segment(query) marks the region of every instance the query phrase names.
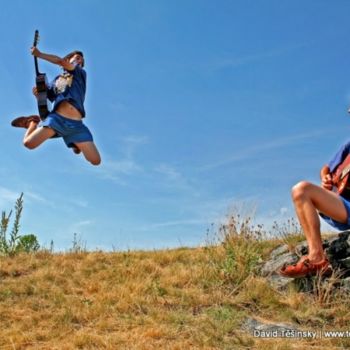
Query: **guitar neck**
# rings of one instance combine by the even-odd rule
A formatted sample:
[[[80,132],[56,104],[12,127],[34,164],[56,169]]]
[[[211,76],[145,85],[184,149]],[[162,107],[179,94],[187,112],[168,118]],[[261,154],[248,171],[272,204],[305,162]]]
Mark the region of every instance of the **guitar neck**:
[[[38,60],[37,57],[34,57],[35,68],[36,76],[38,76],[42,73],[39,72],[38,64]]]
[[[33,47],[36,47],[39,39],[39,32],[37,29],[35,32],[34,38]],[[42,73],[39,72],[38,64],[38,60],[36,56],[34,56],[35,69],[36,75],[37,76],[38,76]]]

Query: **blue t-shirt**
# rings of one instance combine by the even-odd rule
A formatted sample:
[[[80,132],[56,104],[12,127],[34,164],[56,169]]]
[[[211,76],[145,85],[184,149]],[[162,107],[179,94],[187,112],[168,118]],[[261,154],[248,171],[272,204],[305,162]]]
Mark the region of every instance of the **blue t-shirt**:
[[[335,228],[342,231],[350,229],[350,197],[349,193],[346,189],[341,195],[344,205],[348,213],[348,218],[347,223],[341,223],[321,213],[320,212],[320,216],[329,224]],[[328,164],[331,173],[335,171],[336,169],[342,162],[347,156],[350,152],[350,141],[345,142],[341,147]]]
[[[350,152],[350,140],[343,144],[342,146],[330,161],[328,164],[331,174],[336,169],[339,164],[343,161]]]
[[[52,102],[54,102],[53,110],[54,112],[62,101],[67,101],[80,111],[82,117],[85,117],[85,113],[84,104],[86,89],[86,72],[83,68],[78,65],[75,65],[75,68],[71,71],[64,70],[62,74],[57,76],[48,86],[48,99]]]

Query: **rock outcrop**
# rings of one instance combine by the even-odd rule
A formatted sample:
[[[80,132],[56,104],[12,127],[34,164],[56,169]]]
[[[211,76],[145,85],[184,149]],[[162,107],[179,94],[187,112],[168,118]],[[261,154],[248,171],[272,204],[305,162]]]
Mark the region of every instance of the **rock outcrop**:
[[[277,272],[283,265],[296,263],[300,256],[307,254],[308,251],[307,242],[305,241],[298,244],[292,252],[291,252],[286,244],[278,247],[271,252],[269,260],[265,262],[260,271],[261,276],[266,277],[271,286],[277,289],[282,290],[286,288],[291,283],[297,286],[302,291],[308,291],[312,288],[308,280],[311,278],[304,278],[295,280],[291,278],[281,277]],[[323,246],[330,262],[339,279],[338,285],[349,290],[350,292],[350,230],[348,230],[335,235],[330,238],[323,240]]]

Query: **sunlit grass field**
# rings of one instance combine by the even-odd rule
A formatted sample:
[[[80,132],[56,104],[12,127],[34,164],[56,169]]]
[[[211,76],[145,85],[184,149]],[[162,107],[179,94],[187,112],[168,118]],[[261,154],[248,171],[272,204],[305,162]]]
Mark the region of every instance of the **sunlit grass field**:
[[[316,293],[303,293],[290,289],[282,293],[272,289],[264,278],[259,276],[259,268],[272,249],[286,240],[285,236],[279,239],[268,239],[261,237],[261,229],[250,225],[249,220],[232,219],[220,229],[220,237],[213,242],[197,248],[183,248],[158,251],[90,252],[78,249],[74,252],[58,253],[42,250],[35,253],[21,253],[11,257],[0,257],[0,349],[200,349],[346,349],[350,347],[350,339],[344,338],[323,339],[260,339],[243,330],[241,326],[248,316],[264,321],[292,323],[301,329],[319,331],[326,329],[337,330],[350,330],[350,298],[347,294],[335,292],[324,298],[325,291],[320,290]],[[300,240],[301,236],[293,236],[288,243]]]

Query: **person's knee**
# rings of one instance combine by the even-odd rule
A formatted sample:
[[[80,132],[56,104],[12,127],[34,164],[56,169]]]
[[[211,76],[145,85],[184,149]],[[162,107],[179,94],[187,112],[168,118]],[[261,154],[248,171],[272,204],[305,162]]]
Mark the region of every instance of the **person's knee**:
[[[306,197],[308,192],[308,190],[310,187],[310,183],[306,181],[302,181],[293,186],[293,187],[291,191],[292,198],[294,202]]]
[[[98,156],[94,157],[89,159],[89,160],[91,164],[97,166],[101,164],[101,158]]]
[[[31,149],[37,148],[35,147],[37,146],[32,140],[28,139],[24,139],[26,140],[23,140],[23,144],[26,148]]]

